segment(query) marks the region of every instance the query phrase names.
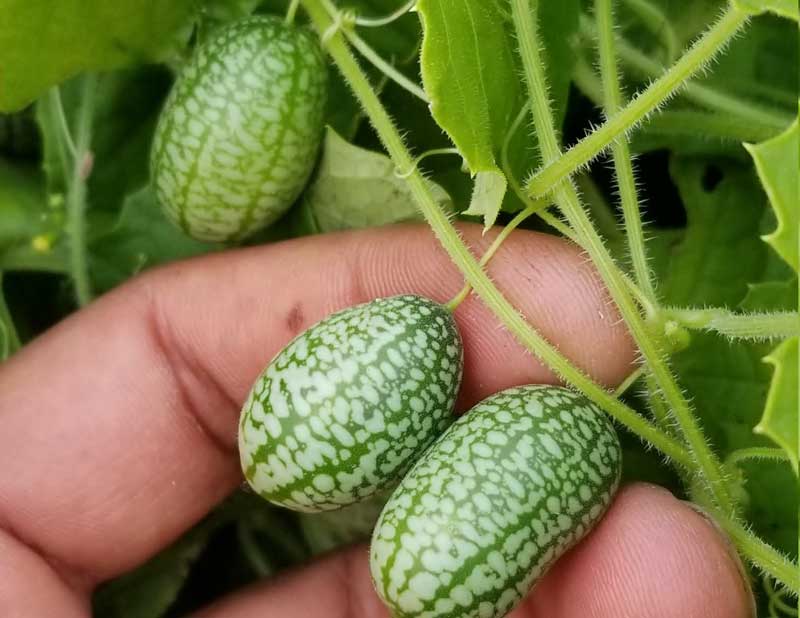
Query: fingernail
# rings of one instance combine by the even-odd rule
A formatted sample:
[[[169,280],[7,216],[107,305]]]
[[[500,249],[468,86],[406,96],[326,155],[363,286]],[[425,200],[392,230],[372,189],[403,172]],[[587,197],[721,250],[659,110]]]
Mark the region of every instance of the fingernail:
[[[735,545],[725,531],[714,518],[714,517],[698,504],[688,501],[681,501],[685,504],[699,515],[715,529],[722,540],[726,551],[737,568],[749,604],[748,615],[753,618],[757,618],[757,607],[749,573],[741,559]]]

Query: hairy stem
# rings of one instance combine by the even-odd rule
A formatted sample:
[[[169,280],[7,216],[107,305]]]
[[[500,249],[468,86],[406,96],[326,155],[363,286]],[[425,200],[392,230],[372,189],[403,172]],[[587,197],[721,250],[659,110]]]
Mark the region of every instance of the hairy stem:
[[[733,465],[737,465],[739,462],[754,459],[777,461],[789,461],[789,457],[787,452],[780,448],[768,447],[748,447],[741,448],[731,452],[725,459],[726,464]]]
[[[649,119],[639,134],[674,135],[732,140],[739,142],[757,143],[775,136],[781,130],[774,126],[765,124],[749,119],[745,120],[726,111],[705,111],[693,109],[673,109],[661,111]],[[577,87],[598,106],[602,106],[603,94],[601,81],[585,58],[578,58],[574,70],[574,77]],[[693,99],[689,95],[694,85],[691,81],[685,88],[685,99]]]
[[[567,178],[554,185],[555,200],[575,231],[606,284],[666,401],[679,425],[712,496],[726,514],[734,515],[735,508],[722,474],[721,465],[709,447],[684,396],[665,361],[664,355],[658,343],[653,338],[628,292],[627,287],[614,262],[583,209],[575,187]],[[527,85],[533,104],[534,122],[543,160],[550,161],[557,159],[560,152],[547,95],[547,83],[539,50],[540,44],[536,27],[536,14],[531,11],[530,0],[512,0],[512,11]]]
[[[671,309],[667,311],[668,315],[686,328],[713,331],[725,336],[737,339],[760,340],[787,338],[800,335],[800,314],[795,312],[753,313],[735,313],[723,308],[712,308],[708,309]]]
[[[442,246],[477,294],[521,344],[541,359],[568,383],[581,390],[619,422],[682,466],[693,469],[692,459],[680,443],[664,434],[629,407],[619,401],[580,370],[575,367],[532,327],[497,289],[466,246],[446,214],[439,208],[423,176],[415,170],[406,180],[420,210]],[[341,35],[335,32],[328,41],[328,52],[360,102],[391,158],[399,169],[410,169],[413,160],[392,121]],[[319,33],[327,32],[332,22],[323,0],[301,0]]]
[[[719,517],[715,519],[729,536],[746,559],[750,561],[753,565],[780,582],[796,595],[800,593],[800,568],[797,563],[790,560],[738,522],[727,517]]]
[[[621,137],[612,143],[612,152],[616,177],[623,213],[628,247],[636,283],[652,303],[655,304],[655,292],[647,262],[640,210],[629,147],[625,139]],[[595,9],[599,35],[599,55],[605,105],[605,115],[612,118],[622,106],[622,98],[616,62],[612,0],[595,0]]]
[[[557,185],[602,153],[619,136],[633,129],[679,90],[690,77],[706,66],[725,46],[736,33],[747,23],[750,16],[730,5],[718,21],[664,74],[632,99],[629,104],[562,155],[545,161],[545,166],[528,181],[525,189],[534,196],[540,196],[554,190]]]
[[[683,94],[685,98],[710,110],[724,113],[732,116],[740,122],[747,122],[773,129],[773,135],[792,123],[793,116],[779,109],[775,109],[722,92],[710,86],[691,81],[686,84]],[[639,50],[626,40],[621,38],[617,45],[620,61],[643,76],[655,79],[665,72],[665,67]],[[593,39],[597,36],[595,25],[592,20],[585,16],[581,16],[580,27],[583,36]]]

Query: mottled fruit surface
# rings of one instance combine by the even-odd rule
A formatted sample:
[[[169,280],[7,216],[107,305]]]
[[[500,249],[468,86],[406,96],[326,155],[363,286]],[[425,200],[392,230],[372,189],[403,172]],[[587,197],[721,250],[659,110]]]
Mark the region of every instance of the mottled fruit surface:
[[[372,536],[371,570],[376,589],[396,617],[433,618],[498,618],[512,609],[554,561],[583,537],[602,516],[617,489],[621,468],[621,451],[614,428],[601,410],[582,395],[558,386],[524,386],[503,391],[481,402],[448,429],[401,482],[383,510]]]
[[[396,483],[418,457],[452,422],[452,413],[462,374],[463,356],[461,341],[451,314],[439,304],[421,297],[409,295],[380,299],[336,313],[301,334],[277,355],[257,380],[243,408],[240,424],[239,445],[242,467],[251,486],[268,501],[296,510],[312,512],[336,509],[361,500]]]
[[[289,208],[304,187],[313,168],[322,136],[326,89],[326,66],[317,39],[310,31],[286,24],[280,18],[261,16],[242,20],[222,28],[200,47],[177,79],[158,122],[151,154],[151,177],[166,214],[192,237],[202,240],[221,241],[241,239],[274,221]]]

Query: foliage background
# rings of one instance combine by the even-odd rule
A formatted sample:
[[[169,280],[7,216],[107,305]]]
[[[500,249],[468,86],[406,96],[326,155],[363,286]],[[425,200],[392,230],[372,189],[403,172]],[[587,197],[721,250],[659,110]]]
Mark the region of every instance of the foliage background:
[[[76,308],[69,272],[71,243],[65,199],[72,179],[63,165],[63,129],[53,107],[53,85],[57,83],[68,126],[74,127],[80,112],[83,72],[99,72],[92,121],[93,170],[89,180],[85,238],[92,289],[99,294],[152,266],[221,249],[186,238],[163,218],[148,183],[148,152],[155,121],[174,75],[195,44],[217,25],[255,10],[282,14],[285,2],[249,0],[119,0],[112,9],[76,0],[55,5],[39,0],[0,0],[0,33],[0,118],[0,354],[3,358]],[[789,266],[785,242],[762,242],[778,223],[769,198],[770,176],[797,172],[797,164],[765,148],[759,170],[743,142],[762,142],[779,132],[755,123],[710,123],[699,133],[687,119],[701,110],[686,97],[679,97],[632,138],[652,265],[664,305],[763,310],[797,309],[797,272]],[[379,506],[362,504],[354,512],[310,517],[278,511],[241,490],[167,550],[136,571],[102,587],[95,596],[96,615],[123,618],[181,615],[232,589],[364,536]],[[342,81],[332,69],[328,136],[314,182],[286,217],[251,243],[418,218],[410,198]],[[770,344],[734,341],[712,334],[693,334],[692,345],[674,357],[680,380],[696,404],[705,431],[723,459],[738,448],[773,445],[770,439],[753,431],[762,419],[775,367],[794,365]],[[797,23],[771,14],[757,17],[701,82],[754,108],[765,105],[790,117],[797,113],[799,63]],[[586,78],[596,59],[587,21],[588,2],[543,3],[542,15],[551,90],[565,145],[572,144],[603,119],[597,107],[597,84]],[[490,172],[500,164],[502,141],[525,96],[503,26],[488,7],[483,18],[497,26],[480,44],[485,58],[508,57],[502,70],[477,57],[461,71],[499,71],[487,99],[465,96],[455,102],[489,118],[484,148],[470,157],[467,145],[461,149],[472,172]],[[741,487],[755,531],[784,552],[797,558],[798,482],[784,462],[749,461],[740,465]],[[653,63],[670,64],[670,44],[681,49],[713,20],[724,3],[711,0],[657,0],[676,38],[670,43],[657,23],[647,22],[633,0],[618,3],[619,36]],[[423,103],[372,70],[384,103],[400,123],[414,152],[452,146]],[[602,158],[577,180],[614,255],[624,262],[624,243],[610,163]],[[365,39],[412,80],[419,81],[420,19],[410,13],[382,29],[362,31]],[[463,213],[470,201],[472,182],[457,156],[428,158],[423,164],[443,206]],[[624,435],[627,479],[651,479],[682,495],[684,489],[669,468],[631,436]],[[536,154],[524,129],[511,138],[510,165],[519,180],[538,165]],[[358,0],[350,3],[363,15],[382,15],[397,7],[395,0]],[[623,58],[627,94],[647,84],[648,76]],[[434,29],[437,5],[446,16],[450,2],[420,2]],[[508,191],[498,221],[502,223],[522,204]],[[458,107],[434,112],[441,126],[463,112]],[[797,226],[797,195],[789,199],[785,215]],[[422,67],[437,80],[435,50]],[[634,389],[627,398],[644,410]],[[783,400],[783,413],[791,416],[791,401]],[[531,219],[525,226],[547,228]]]

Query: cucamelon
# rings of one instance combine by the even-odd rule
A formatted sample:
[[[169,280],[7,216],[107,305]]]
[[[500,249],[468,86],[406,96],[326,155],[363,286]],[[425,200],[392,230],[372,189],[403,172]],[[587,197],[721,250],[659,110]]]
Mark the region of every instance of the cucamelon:
[[[332,510],[359,501],[394,485],[424,450],[449,426],[462,374],[463,357],[462,344],[451,313],[440,304],[420,296],[406,295],[380,299],[335,313],[298,336],[276,356],[256,381],[241,414],[239,437],[241,464],[248,482],[266,500],[292,509],[309,512]]]
[[[618,485],[621,467],[621,453],[615,430],[602,410],[582,395],[558,386],[524,386],[503,391],[479,403],[441,436],[394,490],[376,525],[371,543],[371,573],[377,590],[396,618],[447,618],[466,617],[497,618],[511,611],[553,562],[586,534],[605,512]]]
[[[239,240],[272,223],[290,207],[305,185],[314,166],[323,131],[326,90],[326,65],[317,39],[310,31],[287,24],[277,17],[255,16],[224,26],[199,48],[177,79],[159,118],[151,154],[151,178],[166,215],[195,239],[207,241]]]

